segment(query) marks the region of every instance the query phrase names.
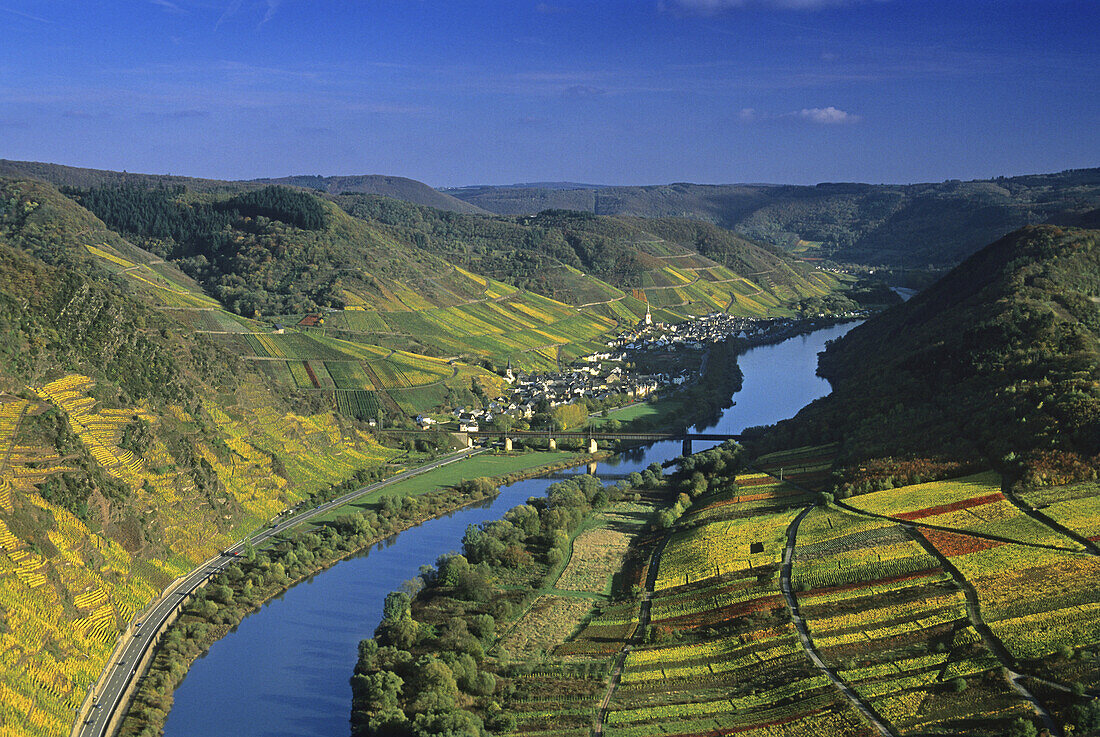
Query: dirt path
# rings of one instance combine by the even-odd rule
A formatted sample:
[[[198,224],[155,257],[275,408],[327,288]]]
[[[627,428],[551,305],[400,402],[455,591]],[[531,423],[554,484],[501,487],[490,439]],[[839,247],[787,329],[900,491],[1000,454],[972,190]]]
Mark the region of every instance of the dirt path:
[[[657,545],[651,557],[639,612],[639,623],[630,639],[624,646],[618,655],[608,679],[608,687],[595,716],[592,734],[602,736],[609,709],[609,705],[620,682],[626,658],[635,645],[642,643],[651,616],[651,602],[660,559],[669,538],[667,533]]]
[[[594,306],[602,305],[620,301],[626,298],[626,294],[622,295],[612,299],[601,301],[587,303],[579,305],[575,305],[576,309],[581,309],[589,307]]]
[[[837,676],[835,672],[827,666],[816,650],[804,619],[801,617],[798,603],[791,586],[791,575],[798,528],[801,522],[815,507],[811,506],[802,510],[787,528],[787,542],[784,552],[781,576],[781,587],[792,622],[796,628],[804,650],[809,658],[818,669],[823,672],[835,688],[840,691],[856,710],[860,712],[880,734],[886,737],[897,737],[897,735],[869,704]]]
[[[840,508],[855,514],[883,519],[906,526],[912,526],[924,529],[930,529],[997,542],[1060,552],[1083,554],[1095,554],[1090,551],[1084,551],[1074,548],[1048,544],[1032,542],[974,531],[902,519],[872,512],[853,507],[842,500],[837,499],[835,503]]]
[[[1002,488],[1002,492],[1006,499],[1022,512],[1038,522],[1075,541],[1083,546],[1089,554],[1100,557],[1100,549],[1095,542],[1067,527],[1035,508],[1026,503],[1005,485]]]
[[[1015,670],[1015,659],[996,635],[990,629],[981,612],[980,601],[975,588],[950,561],[911,524],[902,523],[912,538],[922,545],[926,552],[936,558],[944,569],[965,594],[967,615],[973,627],[980,635],[985,646],[997,659],[1004,669],[1006,682],[1022,697],[1030,703],[1034,712],[1042,719],[1047,730],[1052,737],[1061,737],[1061,732],[1049,711],[1036,696],[1029,691],[1023,682],[1023,675]]]

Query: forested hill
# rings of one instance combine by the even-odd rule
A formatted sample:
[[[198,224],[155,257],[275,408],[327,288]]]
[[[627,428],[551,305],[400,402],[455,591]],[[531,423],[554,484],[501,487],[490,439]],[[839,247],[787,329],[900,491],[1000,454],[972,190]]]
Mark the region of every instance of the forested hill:
[[[262,188],[274,184],[310,189],[332,194],[354,192],[381,195],[449,211],[466,213],[485,212],[478,207],[439,191],[419,181],[397,176],[373,175],[323,177],[319,176],[292,176],[273,179],[238,180],[232,181],[165,175],[146,174],[84,168],[37,162],[15,161],[0,159],[0,176],[15,179],[36,179],[61,187],[93,188],[103,186],[184,187],[193,192],[239,193]]]
[[[818,371],[832,383],[833,392],[767,433],[763,445],[771,448],[835,440],[842,442],[842,463],[866,468],[880,458],[989,462],[1034,484],[1094,477],[1100,466],[1100,232],[1043,226],[1021,229],[978,252],[934,285],[906,303],[870,319],[823,352]],[[935,462],[893,463],[904,475],[927,473]]]
[[[445,193],[419,181],[403,177],[380,175],[361,175],[357,176],[293,176],[271,179],[250,180],[250,183],[274,184],[312,189],[329,194],[368,194],[384,196],[449,212],[489,214],[485,210]]]
[[[227,197],[196,193],[181,186],[148,188],[139,184],[62,189],[68,196],[101,219],[108,227],[131,238],[152,253],[176,263],[225,306],[245,316],[300,313],[326,307],[341,308],[350,303],[384,310],[460,304],[479,295],[484,288],[483,282],[455,271],[452,265],[417,248],[414,244],[398,241],[361,220],[350,217],[321,196],[305,191],[272,185]]]
[[[549,210],[530,216],[506,217],[462,216],[379,197],[347,195],[335,198],[342,208],[356,217],[386,228],[397,239],[404,239],[465,268],[571,303],[590,301],[581,280],[584,275],[594,276],[621,290],[643,290],[654,306],[665,306],[692,297],[683,293],[704,290],[725,293],[727,301],[733,288],[751,283],[744,296],[762,295],[780,302],[822,296],[836,283],[833,276],[790,258],[780,251],[751,242],[733,233],[704,222],[675,218],[604,217],[573,210]]]
[[[827,183],[814,186],[673,184],[656,186],[559,189],[475,187],[447,190],[449,194],[492,212],[515,215],[555,208],[582,210],[598,214],[655,217],[686,217],[707,221],[735,231],[752,240],[798,250],[809,256],[825,256],[839,261],[907,267],[951,266],[990,242],[1027,224],[1066,222],[1100,206],[1100,169],[1082,169],[1055,173],[983,180],[901,185]]]

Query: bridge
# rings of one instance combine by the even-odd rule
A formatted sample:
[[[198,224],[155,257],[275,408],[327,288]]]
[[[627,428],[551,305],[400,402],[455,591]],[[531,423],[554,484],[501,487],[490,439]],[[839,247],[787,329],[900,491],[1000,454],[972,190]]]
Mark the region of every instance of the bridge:
[[[683,455],[692,454],[692,441],[713,441],[740,440],[741,436],[737,434],[709,433],[697,433],[684,431],[662,432],[641,432],[623,431],[617,432],[593,430],[560,431],[550,430],[482,430],[458,432],[457,437],[469,446],[475,437],[503,439],[506,450],[511,450],[513,441],[519,439],[544,440],[550,450],[556,450],[558,439],[580,439],[587,443],[587,453],[597,453],[599,440],[617,440],[642,443],[649,443],[680,440],[683,444]],[[428,431],[402,431],[409,434]]]
[[[587,453],[597,453],[599,440],[619,440],[631,442],[648,443],[680,440],[683,444],[683,455],[690,455],[692,451],[692,441],[710,441],[723,442],[727,440],[739,441],[742,436],[738,434],[710,433],[700,433],[684,431],[652,432],[584,430],[564,431],[548,430],[516,430],[481,429],[455,432],[446,430],[470,448],[474,437],[503,439],[506,451],[512,450],[513,441],[519,439],[544,440],[550,450],[556,450],[558,439],[582,439],[587,443]],[[388,434],[426,435],[439,431],[425,430],[397,429],[385,429]]]

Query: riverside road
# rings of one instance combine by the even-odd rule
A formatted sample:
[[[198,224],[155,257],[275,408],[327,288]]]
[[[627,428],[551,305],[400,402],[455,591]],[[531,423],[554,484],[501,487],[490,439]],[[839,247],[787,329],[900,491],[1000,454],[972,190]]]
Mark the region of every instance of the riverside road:
[[[213,557],[187,574],[167,595],[163,595],[143,614],[144,618],[121,636],[129,638],[118,657],[107,664],[106,671],[109,675],[96,695],[96,702],[76,734],[80,737],[107,737],[112,718],[120,706],[132,680],[139,678],[138,665],[159,635],[165,623],[183,600],[201,586],[210,578],[234,563],[249,542],[257,547],[274,537],[365,494],[445,465],[482,453],[485,449],[468,449],[447,456],[344,495],[308,511],[297,514],[231,546],[223,554]]]

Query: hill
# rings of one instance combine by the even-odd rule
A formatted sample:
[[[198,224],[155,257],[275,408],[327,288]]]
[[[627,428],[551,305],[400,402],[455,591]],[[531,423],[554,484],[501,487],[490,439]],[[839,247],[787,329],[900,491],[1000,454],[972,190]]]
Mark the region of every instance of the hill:
[[[332,195],[356,193],[379,195],[451,212],[464,213],[487,213],[480,208],[416,180],[402,177],[381,175],[360,175],[356,176],[294,176],[269,179],[250,180],[249,183],[274,184],[312,189]]]
[[[50,183],[56,186],[86,188],[106,186],[184,187],[193,192],[217,192],[238,193],[262,188],[274,184],[310,189],[333,194],[352,192],[377,194],[450,211],[468,213],[485,212],[476,206],[460,200],[418,181],[402,177],[379,175],[340,176],[326,177],[306,175],[248,180],[220,180],[166,175],[146,174],[73,167],[49,163],[17,161],[0,159],[0,177],[15,179],[34,179]]]
[[[839,288],[837,275],[810,267],[713,225],[680,219],[655,219],[595,216],[578,211],[554,210],[531,216],[486,218],[453,215],[375,197],[343,196],[336,201],[352,215],[387,228],[394,235],[466,268],[574,305],[595,306],[622,302],[627,293],[675,315],[728,311],[737,314],[762,315],[790,308],[801,300],[819,298]]]
[[[827,183],[814,186],[673,184],[669,185],[570,190],[496,187],[449,189],[455,196],[491,212],[514,215],[554,208],[577,209],[603,215],[628,215],[646,217],[686,217],[711,222],[758,242],[767,243],[810,256],[826,257],[837,261],[900,267],[952,266],[984,245],[1025,225],[1068,220],[1100,205],[1100,169],[1083,169],[1055,173],[983,180],[901,185]]]
[[[350,477],[373,478],[397,452],[381,446],[357,425],[332,411],[318,394],[289,391],[265,379],[254,364],[223,348],[179,318],[188,315],[224,316],[185,276],[137,248],[46,183],[0,181],[0,623],[0,701],[6,733],[39,735],[68,733],[75,710],[107,661],[113,643],[148,602],[173,580],[287,508]]]
[[[896,473],[901,478],[935,473],[942,463],[991,464],[1028,484],[1060,483],[1079,478],[1096,478],[1100,457],[1100,232],[1043,226],[1024,228],[979,251],[926,291],[854,329],[823,352],[818,371],[833,385],[833,392],[765,435],[765,447],[835,440],[841,442],[843,463],[863,469],[849,477],[875,480],[875,459],[894,459],[877,472],[879,476]]]
[[[495,389],[500,380],[476,365],[545,370],[602,346],[607,336],[637,323],[649,308],[660,321],[719,311],[762,317],[849,310],[862,293],[835,275],[796,262],[718,228],[691,221],[596,217],[570,211],[513,219],[451,213],[375,195],[332,195],[275,185],[235,192],[191,189],[185,184],[166,186],[138,180],[56,190],[47,184],[10,180],[2,186],[16,204],[34,199],[39,224],[79,236],[50,255],[28,235],[22,243],[36,257],[90,261],[121,285],[234,356],[258,364],[269,383],[326,397],[353,417],[410,415],[468,398],[472,384]]]

